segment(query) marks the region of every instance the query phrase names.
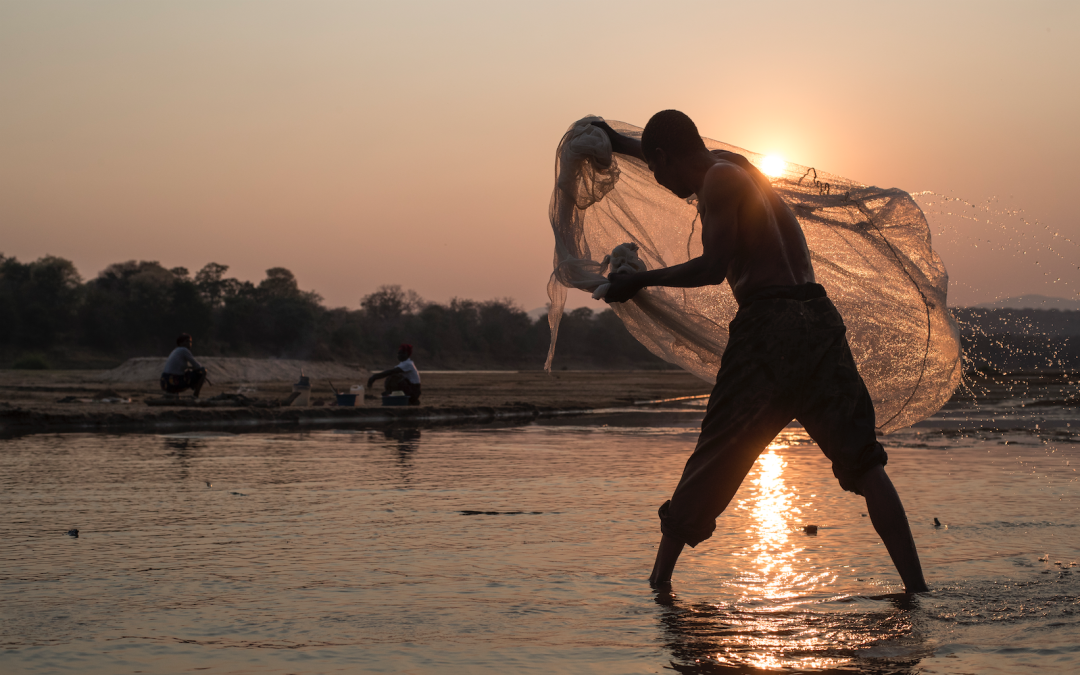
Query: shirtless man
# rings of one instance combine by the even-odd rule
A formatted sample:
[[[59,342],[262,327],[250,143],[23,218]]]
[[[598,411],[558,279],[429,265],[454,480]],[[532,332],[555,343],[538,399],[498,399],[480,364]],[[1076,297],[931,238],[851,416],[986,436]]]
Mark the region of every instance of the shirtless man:
[[[659,508],[662,536],[649,582],[654,586],[667,586],[684,545],[695,546],[713,533],[716,517],[724,511],[761,452],[792,419],[798,419],[830,460],[842,488],[864,496],[872,523],[883,541],[908,593],[928,591],[902,502],[885,471],[887,455],[876,438],[873,404],[851,356],[842,319],[815,278],[810,255],[800,224],[764,176],[740,154],[707,150],[693,122],[682,112],[667,109],[652,117],[638,140],[617,133],[604,122],[593,123],[608,133],[614,152],[645,160],[658,183],[683,199],[696,195],[702,224],[703,255],[678,265],[644,272],[612,275],[606,302],[624,302],[648,286],[693,287],[721,284],[726,278],[739,305],[695,449],[670,500]]]

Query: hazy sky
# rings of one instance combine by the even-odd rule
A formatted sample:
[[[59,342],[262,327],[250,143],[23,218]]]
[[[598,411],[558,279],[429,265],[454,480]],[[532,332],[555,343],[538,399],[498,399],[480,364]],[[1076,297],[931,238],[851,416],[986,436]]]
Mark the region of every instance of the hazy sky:
[[[209,261],[230,265],[230,274],[258,281],[268,267],[285,266],[332,305],[351,306],[380,284],[402,284],[429,299],[513,297],[527,310],[544,305],[553,243],[546,216],[556,144],[569,124],[588,113],[641,125],[659,108],[686,111],[709,137],[876,185],[947,194],[993,210],[958,206],[965,220],[930,214],[935,243],[951,273],[951,305],[1026,293],[1077,297],[1080,286],[1080,217],[1070,198],[1080,173],[1071,161],[1080,149],[1080,2],[731,3],[727,2],[274,2],[3,2],[0,11],[0,252],[30,261],[48,253],[72,259],[87,279],[112,262],[141,258],[196,270]]]

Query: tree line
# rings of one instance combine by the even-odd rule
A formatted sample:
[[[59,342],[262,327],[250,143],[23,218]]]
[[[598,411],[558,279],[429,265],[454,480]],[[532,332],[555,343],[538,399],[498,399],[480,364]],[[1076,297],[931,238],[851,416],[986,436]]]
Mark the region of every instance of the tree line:
[[[193,274],[183,267],[168,269],[154,261],[129,261],[110,265],[85,283],[71,261],[50,255],[28,263],[0,254],[0,368],[44,368],[112,367],[130,357],[167,354],[180,331],[195,335],[197,353],[207,355],[335,360],[381,369],[392,359],[400,342],[414,344],[416,360],[425,368],[526,369],[542,367],[550,339],[546,316],[534,320],[511,300],[429,302],[397,286],[383,286],[360,298],[359,309],[327,308],[317,293],[301,290],[293,273],[283,267],[272,267],[258,284],[227,277],[228,266],[211,262]],[[1080,312],[1049,310],[997,310],[954,308],[969,368],[1001,370],[1080,370]],[[633,339],[611,310],[596,313],[585,307],[564,314],[555,361],[555,368],[670,368]]]
[[[84,282],[71,261],[50,255],[27,263],[0,254],[0,368],[39,368],[111,367],[130,357],[168,354],[181,331],[194,335],[197,355],[334,360],[382,369],[393,358],[399,343],[414,344],[414,358],[426,368],[525,369],[542,367],[550,339],[546,316],[534,320],[511,300],[430,302],[398,286],[383,286],[360,298],[359,309],[327,308],[318,293],[301,290],[293,273],[282,266],[269,269],[258,284],[229,277],[227,265],[211,262],[193,274],[183,266],[169,269],[154,261],[130,261],[109,265],[94,278]],[[555,368],[670,368],[634,340],[610,310],[597,313],[585,307],[568,312],[562,321]]]

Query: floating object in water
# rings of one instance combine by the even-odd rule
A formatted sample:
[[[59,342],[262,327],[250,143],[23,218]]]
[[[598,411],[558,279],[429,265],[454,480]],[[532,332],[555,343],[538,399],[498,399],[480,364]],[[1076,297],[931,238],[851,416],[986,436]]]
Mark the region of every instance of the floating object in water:
[[[466,516],[483,515],[540,515],[544,512],[534,511],[530,512],[524,511],[490,511],[468,510],[460,510],[459,513]]]
[[[806,525],[803,529],[804,533],[811,535],[816,535],[818,532],[818,525]]]
[[[212,483],[209,481],[205,481],[206,487],[210,488],[212,487]]]
[[[1041,557],[1037,559],[1041,562],[1046,562],[1050,559],[1049,558],[1048,554],[1045,554]]]
[[[233,491],[232,491],[228,493],[231,495],[240,496],[247,496],[246,494]]]
[[[933,520],[935,528],[939,527],[943,524],[940,523],[939,519],[935,517]]]
[[[77,528],[73,528],[68,530],[66,534],[74,538],[78,538],[79,536],[79,531]]]

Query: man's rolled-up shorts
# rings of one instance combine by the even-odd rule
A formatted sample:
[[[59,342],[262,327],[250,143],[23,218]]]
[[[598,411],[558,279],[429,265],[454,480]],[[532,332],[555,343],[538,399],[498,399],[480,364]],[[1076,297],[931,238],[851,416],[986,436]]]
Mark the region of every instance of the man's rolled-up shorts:
[[[198,381],[205,376],[205,370],[188,370],[181,374],[176,374],[162,373],[160,380],[160,385],[163,390],[168,393],[179,393],[193,388]]]
[[[819,284],[807,284],[763,294],[743,304],[730,326],[729,340],[703,422],[701,434],[672,498],[659,508],[663,534],[693,546],[712,535],[716,517],[725,509],[761,452],[789,422],[796,418],[832,462],[833,472],[843,489],[857,493],[857,479],[869,469],[887,463],[887,454],[876,438],[873,402],[852,358],[842,318]]]

